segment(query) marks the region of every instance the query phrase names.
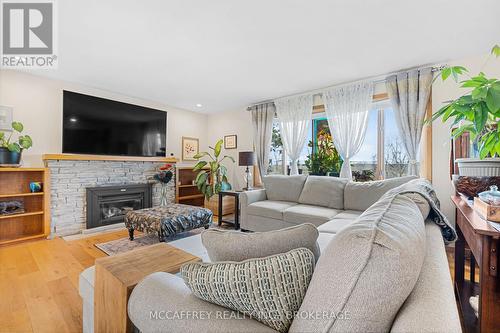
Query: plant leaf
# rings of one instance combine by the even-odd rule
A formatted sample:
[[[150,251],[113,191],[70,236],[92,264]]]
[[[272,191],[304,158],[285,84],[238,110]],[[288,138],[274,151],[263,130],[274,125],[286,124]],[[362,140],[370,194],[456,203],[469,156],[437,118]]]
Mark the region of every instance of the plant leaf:
[[[15,122],[14,120],[11,125],[14,130],[18,132],[22,132],[24,128],[23,124],[19,122]]]
[[[18,143],[14,142],[15,143],[10,143],[8,146],[8,150],[12,152],[16,152],[19,153],[21,152],[21,148]]]
[[[199,171],[208,163],[205,161],[200,161],[194,166],[193,171],[195,172]]]
[[[199,159],[207,155],[210,155],[206,152],[200,152],[196,154],[192,157],[195,159]]]
[[[197,176],[195,180],[195,183],[200,185],[206,183],[207,177],[208,177],[208,173],[204,171],[200,171]]]
[[[500,47],[497,43],[496,45],[494,45],[491,51],[491,54],[495,56],[496,57],[500,57]]]
[[[441,72],[442,81],[445,81],[451,74],[451,67],[446,67],[448,68],[444,68]]]
[[[214,154],[216,158],[219,157],[219,156],[221,152],[223,141],[221,138],[216,144],[214,148]]]
[[[32,140],[30,136],[28,135],[24,135],[26,136],[20,136],[18,140],[20,146],[24,149],[29,149],[31,146],[32,148]]]
[[[488,90],[486,98],[486,103],[489,109],[492,113],[495,113],[500,110],[500,90],[497,90],[492,88]]]
[[[481,132],[484,128],[485,125],[488,118],[488,109],[489,108],[485,107],[484,103],[483,103],[476,105],[478,106],[474,108],[474,126],[477,133],[481,133]]]

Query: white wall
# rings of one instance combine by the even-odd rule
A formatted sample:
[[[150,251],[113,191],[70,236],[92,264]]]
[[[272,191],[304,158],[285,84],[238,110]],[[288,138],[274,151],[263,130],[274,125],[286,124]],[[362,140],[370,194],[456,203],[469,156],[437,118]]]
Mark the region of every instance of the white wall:
[[[232,149],[224,150],[224,154],[231,156],[235,159],[235,163],[230,162],[224,163],[228,169],[228,178],[234,189],[240,189],[246,186],[244,175],[245,167],[238,167],[238,152],[243,151],[252,151],[253,149],[251,115],[249,111],[243,110],[217,113],[209,116],[208,121],[208,132],[207,136],[209,145],[213,146],[218,139],[222,139],[226,135],[237,134],[237,149]]]
[[[14,120],[21,121],[25,126],[25,132],[31,136],[34,143],[33,147],[23,153],[23,162],[25,166],[42,166],[41,154],[62,152],[62,90],[69,90],[157,109],[168,111],[167,144],[167,156],[172,152],[176,158],[181,158],[181,136],[196,137],[200,139],[200,149],[204,151],[207,147],[207,115],[179,109],[162,104],[122,95],[107,91],[61,81],[49,79],[25,73],[8,70],[0,70],[0,105],[14,107]],[[191,162],[181,164],[192,164]]]
[[[441,202],[441,206],[444,212],[450,220],[454,221],[455,214],[453,206],[450,200],[450,196],[454,193],[449,174],[449,162],[451,149],[450,128],[450,123],[443,124],[439,119],[433,123],[433,142],[432,146],[433,150],[432,173],[433,183],[439,198]],[[500,59],[491,58],[487,55],[467,58],[447,63],[450,65],[461,65],[470,70],[471,74],[475,75],[481,71],[485,72],[486,75],[492,77],[500,77]],[[433,112],[435,112],[442,106],[444,102],[458,97],[468,90],[460,88],[451,78],[444,82],[439,79],[434,82],[432,97],[432,102]],[[485,64],[486,59],[490,60]]]

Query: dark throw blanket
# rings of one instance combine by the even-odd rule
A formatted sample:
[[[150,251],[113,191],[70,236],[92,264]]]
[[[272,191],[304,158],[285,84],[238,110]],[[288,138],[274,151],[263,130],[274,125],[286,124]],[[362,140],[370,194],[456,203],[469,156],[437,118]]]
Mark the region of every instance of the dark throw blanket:
[[[446,217],[440,210],[440,203],[430,182],[425,179],[414,179],[387,192],[384,196],[392,197],[400,194],[415,193],[423,197],[428,203],[431,209],[427,218],[437,224],[441,229],[442,235],[446,244],[456,241],[457,235],[455,230]]]

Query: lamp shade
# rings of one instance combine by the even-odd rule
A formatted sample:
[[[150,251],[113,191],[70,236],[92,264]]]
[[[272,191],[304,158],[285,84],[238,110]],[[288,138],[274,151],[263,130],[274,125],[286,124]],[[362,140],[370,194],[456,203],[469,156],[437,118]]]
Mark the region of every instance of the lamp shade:
[[[248,152],[239,152],[239,166],[250,166],[254,165],[255,157],[255,156],[254,152],[250,151],[246,151]]]

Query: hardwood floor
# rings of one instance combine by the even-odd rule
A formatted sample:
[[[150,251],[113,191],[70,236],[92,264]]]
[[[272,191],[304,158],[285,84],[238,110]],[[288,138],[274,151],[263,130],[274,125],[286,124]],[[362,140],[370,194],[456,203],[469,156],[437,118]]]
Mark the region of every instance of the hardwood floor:
[[[129,236],[127,230],[115,231],[69,242],[59,238],[22,243],[16,245],[0,247],[0,332],[82,332],[82,302],[78,292],[79,274],[86,268],[93,265],[96,258],[106,256],[103,252],[96,248],[93,244],[105,242]]]
[[[86,268],[93,265],[96,258],[106,255],[93,245],[129,236],[125,229],[122,231],[116,231],[77,240],[67,241],[60,238],[23,243],[15,245],[0,247],[0,332],[4,333],[19,332],[82,332],[82,302],[78,292],[78,282],[79,274]],[[453,275],[453,251],[447,251],[450,268]],[[470,271],[466,267],[466,275]]]

